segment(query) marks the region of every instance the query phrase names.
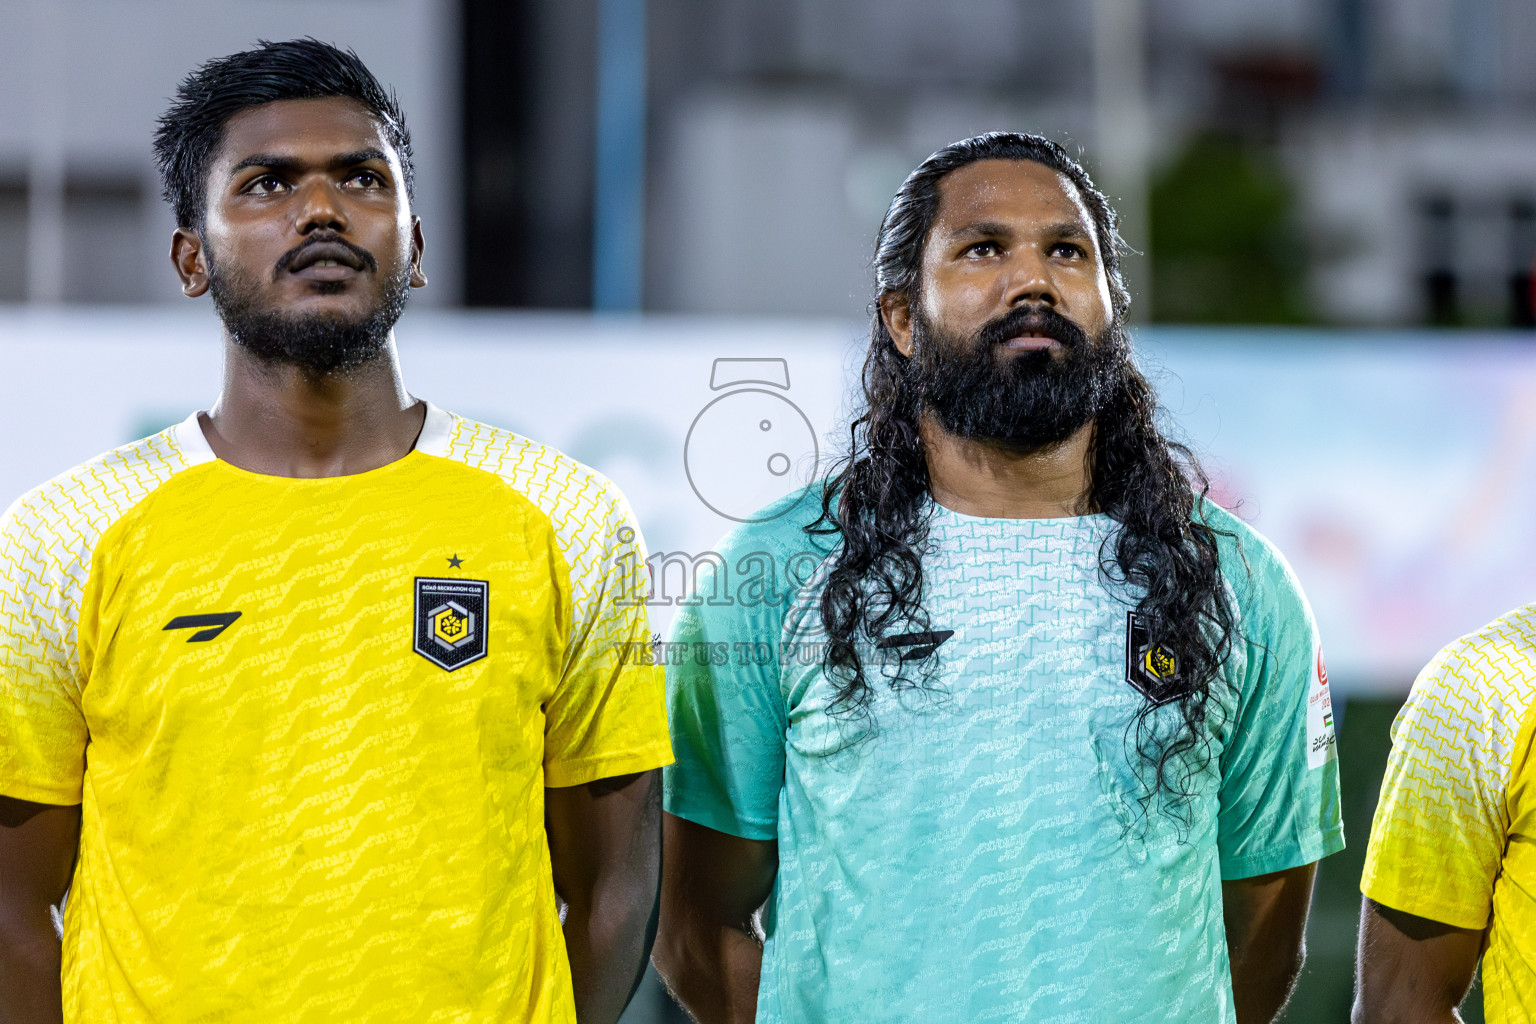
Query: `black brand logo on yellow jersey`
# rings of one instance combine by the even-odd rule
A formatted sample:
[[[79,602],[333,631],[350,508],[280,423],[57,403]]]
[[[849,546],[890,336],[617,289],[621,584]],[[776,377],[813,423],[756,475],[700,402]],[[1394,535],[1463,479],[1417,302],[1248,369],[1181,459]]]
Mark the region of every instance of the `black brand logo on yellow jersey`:
[[[489,582],[477,580],[417,577],[415,581],[414,624],[414,651],[443,669],[451,671],[484,657],[487,652]]]
[[[241,611],[228,612],[177,616],[164,626],[163,630],[199,629],[188,638],[187,643],[211,641],[220,635],[241,616]]]
[[[1132,686],[1158,704],[1171,699],[1178,694],[1177,685],[1180,680],[1180,666],[1176,654],[1162,645],[1152,642],[1142,621],[1134,612],[1127,612],[1126,679]]]

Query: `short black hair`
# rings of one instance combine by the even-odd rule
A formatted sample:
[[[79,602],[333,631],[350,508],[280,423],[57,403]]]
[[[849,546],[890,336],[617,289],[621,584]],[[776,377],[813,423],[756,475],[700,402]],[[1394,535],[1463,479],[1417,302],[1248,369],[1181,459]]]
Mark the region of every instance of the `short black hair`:
[[[308,37],[280,42],[258,41],[258,47],[208,61],[196,68],[178,87],[175,101],[160,119],[153,145],[162,180],[164,198],[171,204],[179,227],[202,229],[206,205],[206,189],[209,164],[222,142],[228,120],[242,110],[274,101],[339,97],[358,101],[374,115],[400,159],[407,196],[414,201],[414,172],[410,137],[403,112],[392,89],[388,93],[355,53]]]

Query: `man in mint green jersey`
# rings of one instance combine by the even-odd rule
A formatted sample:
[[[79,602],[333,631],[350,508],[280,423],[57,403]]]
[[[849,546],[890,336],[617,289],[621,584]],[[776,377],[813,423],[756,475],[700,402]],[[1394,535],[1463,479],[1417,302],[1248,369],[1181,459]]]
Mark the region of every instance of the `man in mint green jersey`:
[[[1297,977],[1316,861],[1344,846],[1326,674],[1310,609],[1283,557],[1255,531],[1202,497],[1203,477],[1191,455],[1158,432],[1154,394],[1131,360],[1114,213],[1078,164],[1040,137],[993,133],[940,149],[905,180],[883,221],[875,261],[879,292],[852,452],[827,480],[766,510],[722,541],[723,565],[750,578],[682,611],[665,651],[675,765],[666,771],[663,899],[655,961],[674,992],[700,1022],[954,1022],[1254,1024],[1275,1018]]]

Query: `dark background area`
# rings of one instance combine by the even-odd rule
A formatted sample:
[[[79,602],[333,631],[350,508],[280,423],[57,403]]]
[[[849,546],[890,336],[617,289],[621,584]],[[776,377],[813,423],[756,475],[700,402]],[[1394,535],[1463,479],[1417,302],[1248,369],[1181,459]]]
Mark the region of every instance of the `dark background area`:
[[[465,0],[461,25],[463,52],[462,77],[464,292],[465,305],[485,307],[581,308],[590,305],[592,270],[592,170],[595,128],[596,6],[593,0],[546,3],[529,0]]]

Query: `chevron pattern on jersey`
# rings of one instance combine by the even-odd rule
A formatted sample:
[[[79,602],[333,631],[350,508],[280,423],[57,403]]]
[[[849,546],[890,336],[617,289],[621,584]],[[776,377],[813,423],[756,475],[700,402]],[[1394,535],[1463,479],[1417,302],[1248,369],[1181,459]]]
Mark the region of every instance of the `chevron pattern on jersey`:
[[[1381,805],[1390,816],[1397,801],[1419,809],[1416,825],[1450,837],[1452,818],[1443,811],[1449,803],[1474,803],[1505,818],[1504,796],[1515,751],[1515,740],[1536,696],[1536,617],[1529,608],[1513,613],[1445,648],[1423,671],[1393,728],[1392,802]]]
[[[636,638],[605,628],[624,620],[597,614],[604,605],[613,602],[633,607],[643,605],[648,591],[644,544],[627,501],[615,485],[600,474],[555,449],[508,431],[456,417],[446,457],[497,475],[541,509],[549,519],[570,569],[573,613],[571,651],[614,650]]]
[[[51,721],[50,707],[62,700],[79,701],[80,672],[77,646],[81,598],[98,538],[117,520],[175,474],[201,461],[175,441],[175,427],[102,455],[43,484],[17,499],[0,519],[0,707],[16,709],[23,729],[35,720],[26,709],[41,710],[36,720]],[[34,778],[31,789],[18,783],[14,796],[67,804],[80,800],[78,780]],[[83,748],[85,736],[54,736],[45,734],[32,737],[35,742],[62,755],[67,748]],[[18,756],[16,746],[0,745],[0,771],[10,776]]]
[[[1528,605],[1445,647],[1420,674],[1393,727],[1393,745],[1373,825],[1362,882],[1363,894],[1387,906],[1463,928],[1481,929],[1493,918],[1482,972],[1488,1021],[1527,1021],[1521,1007],[1536,1006],[1536,982],[1527,965],[1536,961],[1536,903],[1528,894],[1536,891],[1536,857],[1529,853],[1536,830],[1529,751],[1536,712],[1536,605]]]
[[[72,674],[78,669],[74,656],[79,600],[97,538],[119,517],[180,470],[192,465],[168,430],[114,450],[54,478],[18,499],[0,520],[0,615],[9,633],[23,617],[31,623],[52,660],[68,665]]]

